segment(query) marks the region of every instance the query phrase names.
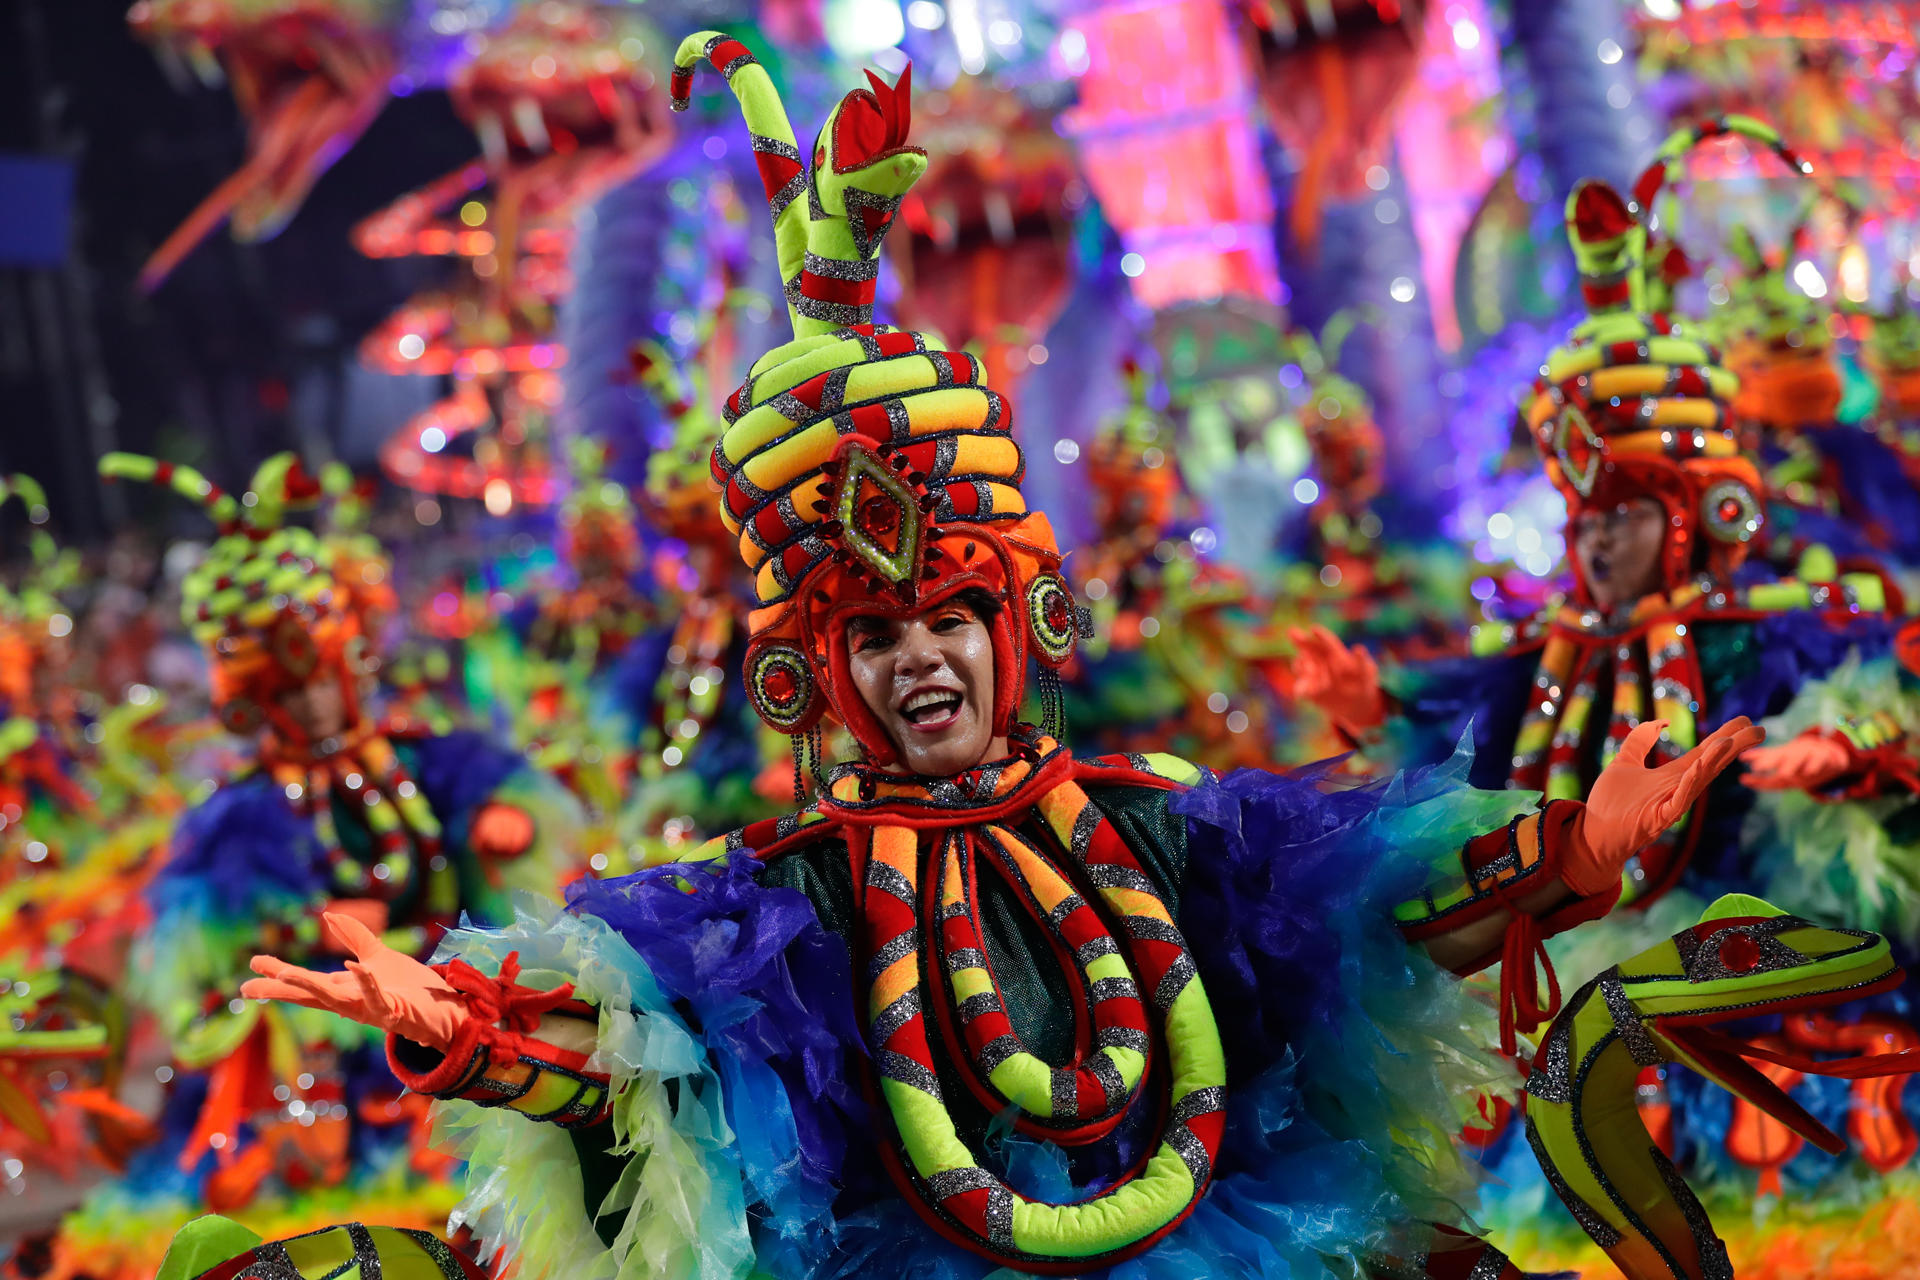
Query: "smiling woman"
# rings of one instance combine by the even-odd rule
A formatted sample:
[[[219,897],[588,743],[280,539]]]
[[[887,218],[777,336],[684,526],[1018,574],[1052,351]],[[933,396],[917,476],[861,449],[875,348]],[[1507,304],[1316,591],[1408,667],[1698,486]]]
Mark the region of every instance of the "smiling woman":
[[[998,603],[985,591],[974,587],[909,619],[859,614],[846,627],[850,672],[863,703],[884,729],[900,761],[894,770],[927,775],[951,775],[1007,753],[1007,737],[993,732],[991,712],[995,700],[994,659],[990,625],[999,612]]]

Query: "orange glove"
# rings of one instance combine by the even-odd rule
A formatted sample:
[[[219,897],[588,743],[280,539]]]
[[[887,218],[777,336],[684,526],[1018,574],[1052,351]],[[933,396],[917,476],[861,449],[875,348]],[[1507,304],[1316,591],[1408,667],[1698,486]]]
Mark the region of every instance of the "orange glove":
[[[1626,862],[1689,811],[1712,783],[1740,754],[1764,740],[1765,731],[1740,716],[1717,729],[1697,746],[1674,760],[1649,769],[1645,762],[1667,721],[1644,722],[1629,733],[1616,757],[1595,782],[1580,818],[1569,827],[1569,846],[1562,854],[1560,879],[1577,894],[1588,898],[1617,888]]]
[[[1845,742],[1816,731],[1808,731],[1777,746],[1755,748],[1744,753],[1740,759],[1749,767],[1744,781],[1751,789],[1766,791],[1814,790],[1823,787],[1856,768],[1853,753]]]
[[[1346,646],[1327,628],[1317,625],[1307,631],[1290,627],[1288,633],[1297,650],[1292,664],[1294,696],[1320,706],[1340,728],[1357,738],[1380,726],[1387,717],[1387,704],[1379,683],[1378,668],[1370,653],[1361,646]]]
[[[329,1012],[443,1051],[453,1048],[472,1019],[467,999],[433,968],[387,946],[358,921],[344,914],[329,912],[322,917],[323,936],[341,952],[354,956],[343,972],[321,972],[301,968],[271,955],[255,955],[249,967],[260,976],[243,983],[240,995],[252,999],[276,999]]]
[[[469,825],[468,844],[475,854],[490,860],[510,860],[525,854],[534,842],[535,824],[528,811],[514,805],[495,801],[486,803],[474,815]]]
[[[332,913],[348,917],[363,926],[368,931],[377,935],[385,932],[388,927],[390,914],[388,904],[377,899],[333,899],[322,909],[322,914]]]

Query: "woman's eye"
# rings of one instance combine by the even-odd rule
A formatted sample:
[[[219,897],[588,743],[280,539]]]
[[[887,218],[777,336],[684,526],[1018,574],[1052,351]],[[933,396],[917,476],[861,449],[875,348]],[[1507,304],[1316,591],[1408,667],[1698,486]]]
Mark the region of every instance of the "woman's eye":
[[[857,641],[856,648],[858,652],[873,652],[885,647],[889,642],[888,636],[878,633],[870,633]]]

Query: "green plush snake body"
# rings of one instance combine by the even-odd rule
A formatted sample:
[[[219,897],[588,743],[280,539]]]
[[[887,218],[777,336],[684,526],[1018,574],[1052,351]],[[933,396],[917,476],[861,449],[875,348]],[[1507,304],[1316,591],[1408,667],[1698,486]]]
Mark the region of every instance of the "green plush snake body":
[[[1685,1065],[1784,1122],[1815,1145],[1835,1153],[1845,1144],[1745,1060],[1772,1055],[1712,1029],[1733,1020],[1833,1006],[1896,986],[1904,978],[1883,938],[1870,932],[1815,925],[1751,896],[1735,894],[1714,902],[1696,925],[1602,973],[1572,996],[1547,1033],[1529,1079],[1526,1103],[1528,1138],[1556,1192],[1585,1231],[1631,1280],[1731,1280],[1732,1264],[1702,1205],[1648,1133],[1635,1107],[1635,1084],[1642,1068],[1662,1062]],[[1920,1064],[1893,1053],[1877,1059],[1791,1064],[1806,1070],[1851,1077],[1911,1072]]]

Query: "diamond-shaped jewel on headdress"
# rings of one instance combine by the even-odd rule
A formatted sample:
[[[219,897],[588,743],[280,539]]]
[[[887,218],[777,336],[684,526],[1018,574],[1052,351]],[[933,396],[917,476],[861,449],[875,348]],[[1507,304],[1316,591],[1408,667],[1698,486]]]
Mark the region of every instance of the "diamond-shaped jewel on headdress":
[[[1554,452],[1567,479],[1582,497],[1590,496],[1597,479],[1605,446],[1590,424],[1586,416],[1577,406],[1569,405],[1562,412],[1555,427]]]
[[[910,590],[917,588],[924,519],[916,489],[864,445],[850,442],[843,450],[833,509],[839,525],[839,543],[874,573],[898,587],[905,583]]]

